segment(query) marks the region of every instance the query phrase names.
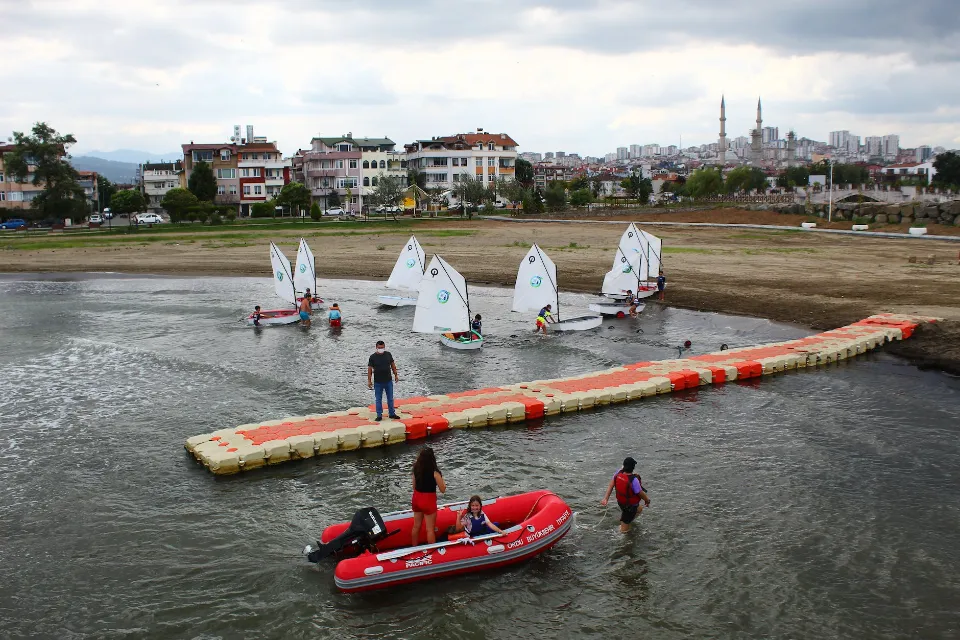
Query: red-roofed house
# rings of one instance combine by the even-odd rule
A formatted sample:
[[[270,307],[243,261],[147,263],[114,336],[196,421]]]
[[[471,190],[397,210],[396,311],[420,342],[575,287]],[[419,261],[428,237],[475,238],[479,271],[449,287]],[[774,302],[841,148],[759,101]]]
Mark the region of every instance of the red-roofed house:
[[[426,186],[451,189],[464,173],[492,186],[498,178],[514,180],[518,144],[506,133],[491,133],[478,129],[476,133],[470,133],[437,137],[404,145],[407,154],[408,168],[418,170],[426,174]]]

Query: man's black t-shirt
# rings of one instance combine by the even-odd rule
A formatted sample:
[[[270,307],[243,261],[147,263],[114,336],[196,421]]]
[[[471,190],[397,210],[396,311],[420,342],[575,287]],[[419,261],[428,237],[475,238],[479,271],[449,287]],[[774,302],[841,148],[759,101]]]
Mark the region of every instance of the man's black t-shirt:
[[[368,366],[374,369],[374,382],[379,383],[385,383],[391,381],[391,365],[394,361],[391,353],[387,351],[383,353],[374,353],[369,357]]]

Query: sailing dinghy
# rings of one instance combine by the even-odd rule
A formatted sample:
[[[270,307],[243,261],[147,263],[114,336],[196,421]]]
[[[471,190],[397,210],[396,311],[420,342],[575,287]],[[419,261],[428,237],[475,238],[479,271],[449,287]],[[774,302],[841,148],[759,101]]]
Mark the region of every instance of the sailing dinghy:
[[[638,228],[635,223],[631,223],[621,238],[616,251],[612,269],[605,275],[600,295],[608,300],[589,305],[590,310],[604,314],[623,317],[631,305],[625,302],[627,289],[638,299],[649,297],[656,292],[656,278],[659,273],[661,260],[662,240]],[[644,305],[638,302],[637,313],[643,310]]]
[[[306,290],[310,289],[312,296],[311,309],[321,309],[323,306],[323,300],[317,295],[317,283],[314,257],[305,239],[301,238],[298,250],[296,264],[293,277],[293,281],[297,294],[297,301],[298,305]]]
[[[516,312],[536,312],[548,304],[552,305],[555,310],[557,321],[549,325],[556,331],[579,331],[592,329],[602,325],[602,316],[598,315],[579,316],[565,319],[561,316],[556,265],[538,245],[534,244],[519,266],[512,310]]]
[[[385,287],[405,293],[416,293],[424,274],[425,260],[425,253],[415,236],[411,236],[401,252]],[[380,305],[395,307],[417,305],[417,297],[398,295],[379,295],[378,300]]]
[[[292,305],[287,308],[261,311],[259,322],[260,326],[268,326],[293,324],[299,321],[299,311],[297,303],[297,296],[290,262],[278,248],[272,241],[270,247],[271,261],[274,277],[275,292],[283,300]],[[254,326],[254,313],[247,318],[247,325]]]
[[[412,331],[420,333],[439,333],[441,344],[455,349],[466,350],[481,349],[483,342],[483,336],[471,330],[467,283],[464,277],[438,255],[434,255],[418,287],[418,296]]]

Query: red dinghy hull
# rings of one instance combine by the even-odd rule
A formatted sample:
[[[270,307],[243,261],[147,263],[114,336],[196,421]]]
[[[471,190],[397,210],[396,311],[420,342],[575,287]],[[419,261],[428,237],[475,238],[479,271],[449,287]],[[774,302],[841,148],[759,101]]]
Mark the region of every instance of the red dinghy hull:
[[[504,531],[504,535],[495,534],[410,548],[413,519],[411,510],[382,515],[388,531],[397,531],[378,544],[378,553],[365,552],[356,557],[340,561],[335,570],[335,583],[342,592],[354,592],[372,590],[439,577],[467,573],[515,564],[542,553],[557,543],[572,527],[572,512],[566,503],[551,491],[542,490],[528,493],[491,499],[484,503],[483,512]],[[439,506],[436,525],[438,533],[455,524],[460,511],[467,508],[466,501]],[[329,542],[347,529],[349,522],[326,527],[321,537],[321,542]],[[420,540],[425,541],[425,531],[420,532]]]

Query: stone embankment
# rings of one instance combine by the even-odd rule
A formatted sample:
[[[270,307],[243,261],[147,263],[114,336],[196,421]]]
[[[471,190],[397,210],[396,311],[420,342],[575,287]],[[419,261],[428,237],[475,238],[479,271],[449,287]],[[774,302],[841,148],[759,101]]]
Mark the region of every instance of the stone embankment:
[[[890,341],[908,339],[922,323],[936,322],[935,318],[907,315],[881,314],[833,330],[791,341],[723,351],[686,358],[630,364],[562,379],[539,380],[505,386],[398,400],[395,405],[400,419],[376,422],[373,407],[360,407],[330,413],[278,419],[218,430],[186,439],[185,448],[214,474],[224,475],[318,455],[388,445],[435,435],[453,428],[485,427],[541,419],[547,416],[590,409],[602,405],[625,402],[700,386],[781,373],[792,369],[827,365],[860,355]]]
[[[833,203],[832,220],[847,220],[865,224],[897,224],[920,225],[928,223],[960,226],[960,199],[941,203],[926,203],[916,202],[897,204],[889,204],[868,202],[860,203]],[[805,214],[827,219],[829,208],[827,204],[759,204],[745,206],[748,210],[761,211],[772,211],[785,214]]]

